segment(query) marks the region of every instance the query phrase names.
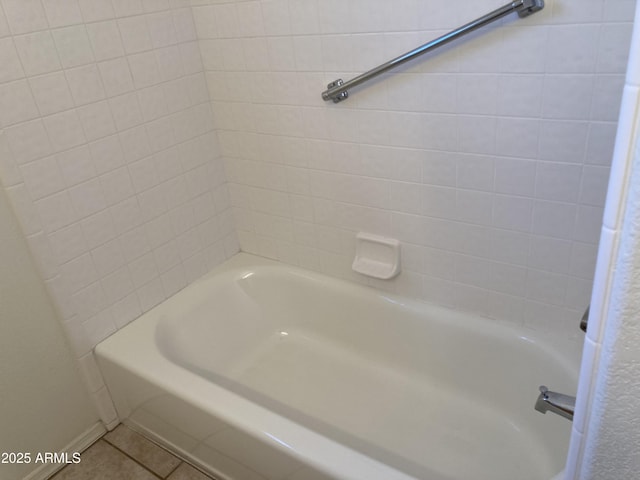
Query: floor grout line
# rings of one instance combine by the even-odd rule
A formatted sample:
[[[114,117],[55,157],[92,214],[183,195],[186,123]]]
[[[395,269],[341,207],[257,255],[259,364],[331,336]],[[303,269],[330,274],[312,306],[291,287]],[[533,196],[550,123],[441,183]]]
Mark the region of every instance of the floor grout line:
[[[123,450],[117,446],[107,440],[107,439],[103,437],[98,441],[102,440],[110,446],[117,450],[119,452],[126,456],[128,458],[132,460],[140,466],[152,474],[152,475],[160,480],[165,480],[146,466]]]
[[[169,478],[183,463],[186,463],[183,460],[178,457],[174,455],[174,457],[179,459],[180,461],[181,462],[166,475],[165,480]],[[169,453],[170,453],[173,455],[170,451]]]

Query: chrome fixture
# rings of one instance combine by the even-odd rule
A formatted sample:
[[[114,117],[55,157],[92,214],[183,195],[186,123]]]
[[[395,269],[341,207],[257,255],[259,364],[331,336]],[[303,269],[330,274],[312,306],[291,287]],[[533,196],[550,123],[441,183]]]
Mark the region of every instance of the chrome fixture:
[[[535,410],[545,414],[548,410],[570,420],[573,420],[576,398],[574,397],[554,392],[548,390],[546,386],[539,386],[540,394],[535,405]]]
[[[580,329],[584,332],[588,331],[587,330],[589,315],[590,309],[590,305],[589,305],[586,310],[582,317],[580,324]]]
[[[348,90],[413,59],[491,23],[513,12],[517,12],[522,19],[544,8],[544,0],[516,0],[482,17],[396,58],[350,80],[345,82],[341,78],[327,85],[327,90],[322,93],[323,100],[338,103],[348,98]]]

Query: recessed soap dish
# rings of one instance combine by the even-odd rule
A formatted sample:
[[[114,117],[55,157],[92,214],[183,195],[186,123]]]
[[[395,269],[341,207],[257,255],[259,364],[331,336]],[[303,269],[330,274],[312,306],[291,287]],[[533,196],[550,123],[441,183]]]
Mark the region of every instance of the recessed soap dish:
[[[375,278],[387,280],[396,277],[400,272],[400,242],[397,240],[363,232],[359,232],[356,237],[356,253],[352,268],[355,272]]]

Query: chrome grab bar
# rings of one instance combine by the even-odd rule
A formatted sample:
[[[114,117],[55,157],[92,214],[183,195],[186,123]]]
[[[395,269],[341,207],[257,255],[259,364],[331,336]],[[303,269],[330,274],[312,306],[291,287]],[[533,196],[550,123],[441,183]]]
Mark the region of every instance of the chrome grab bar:
[[[522,19],[544,8],[544,0],[516,0],[476,20],[454,30],[438,38],[377,67],[346,82],[340,79],[328,84],[327,90],[322,93],[323,100],[338,103],[348,98],[348,90],[415,58],[476,30],[501,18],[513,12],[517,12]]]

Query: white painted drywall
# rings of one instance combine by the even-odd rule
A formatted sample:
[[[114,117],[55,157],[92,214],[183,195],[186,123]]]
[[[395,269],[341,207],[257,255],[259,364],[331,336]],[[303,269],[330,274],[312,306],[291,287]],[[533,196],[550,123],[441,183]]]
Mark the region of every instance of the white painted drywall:
[[[81,382],[77,369],[42,281],[36,271],[23,236],[13,215],[4,192],[0,189],[0,452],[30,452],[34,457],[36,453],[60,450],[90,428],[98,419],[87,393]],[[0,479],[20,479],[41,465],[32,464],[0,464]]]

